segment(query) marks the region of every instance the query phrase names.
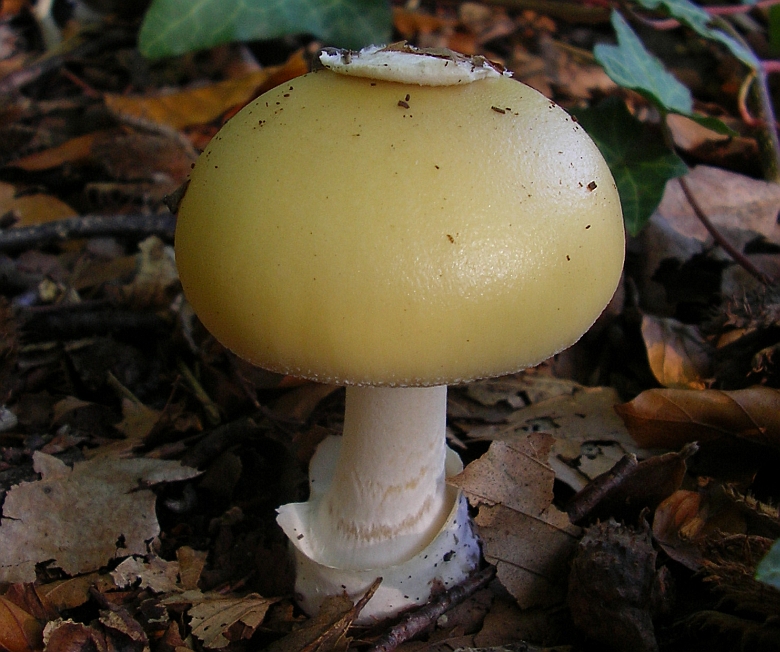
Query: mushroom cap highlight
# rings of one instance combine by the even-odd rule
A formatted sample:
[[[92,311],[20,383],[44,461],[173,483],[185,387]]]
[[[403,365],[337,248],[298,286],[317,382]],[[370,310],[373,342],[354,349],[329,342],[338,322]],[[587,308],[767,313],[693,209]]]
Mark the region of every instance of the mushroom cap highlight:
[[[575,342],[598,317],[619,283],[624,257],[624,232],[618,193],[607,165],[587,134],[565,111],[533,89],[504,76],[444,87],[388,82],[318,70],[273,89],[243,109],[214,138],[196,164],[180,207],[176,236],[177,265],[186,296],[204,324],[217,339],[240,356],[266,369],[329,383],[406,386],[447,384],[510,373],[536,364]]]

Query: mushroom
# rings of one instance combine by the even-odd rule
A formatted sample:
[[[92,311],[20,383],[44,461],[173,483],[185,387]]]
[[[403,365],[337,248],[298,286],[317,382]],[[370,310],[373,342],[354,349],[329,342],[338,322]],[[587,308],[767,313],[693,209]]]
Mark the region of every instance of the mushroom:
[[[624,234],[619,198],[607,164],[585,132],[563,109],[485,59],[397,45],[354,52],[323,50],[322,68],[265,93],[226,124],[197,161],[180,207],[176,236],[177,262],[185,294],[206,328],[229,349],[260,367],[320,382],[347,385],[343,436],[326,439],[311,460],[309,500],[279,507],[278,521],[295,549],[297,599],[306,612],[315,613],[325,596],[344,592],[357,599],[378,576],[384,580],[361,614],[362,623],[385,617],[427,600],[432,592],[462,581],[479,564],[479,548],[462,495],[446,479],[462,470],[458,456],[446,446],[446,385],[515,372],[538,363],[574,343],[600,315],[619,283],[624,255]]]

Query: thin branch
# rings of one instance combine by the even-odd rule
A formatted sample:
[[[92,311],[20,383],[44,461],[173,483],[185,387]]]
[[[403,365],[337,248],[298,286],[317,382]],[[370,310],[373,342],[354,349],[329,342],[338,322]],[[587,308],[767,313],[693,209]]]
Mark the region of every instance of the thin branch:
[[[763,159],[764,176],[768,181],[780,182],[780,139],[778,135],[776,118],[771,95],[769,90],[767,73],[763,65],[754,70],[755,79],[751,87],[753,91],[753,97],[759,112],[759,119],[763,121],[764,128],[759,132],[758,141],[761,154]],[[750,50],[750,47],[741,35],[730,23],[719,17],[716,24],[743,47]]]
[[[374,642],[367,652],[391,652],[403,643],[410,640],[430,627],[445,612],[463,602],[472,595],[489,584],[495,576],[497,570],[491,566],[481,571],[475,573],[463,582],[442,594],[424,606],[408,614],[385,634]]]
[[[41,56],[31,62],[23,68],[9,74],[0,81],[0,95],[14,95],[19,93],[21,88],[37,80],[42,76],[61,67],[66,61],[85,57],[117,44],[132,43],[132,38],[126,29],[120,27],[110,28],[103,26],[102,33],[94,30],[85,30],[64,42],[52,51]]]
[[[756,78],[752,88],[754,97],[760,112],[760,117],[764,123],[764,128],[760,131],[759,143],[765,154],[765,179],[780,183],[780,140],[778,136],[776,119],[768,84],[766,71],[761,67],[756,72]]]
[[[684,177],[679,177],[679,182],[684,193],[695,214],[719,246],[738,264],[763,284],[769,286],[774,285],[774,280],[756,268],[751,261],[731,245],[712,223],[696,199]]]
[[[176,216],[167,213],[157,215],[135,214],[104,216],[86,216],[64,219],[27,227],[11,228],[0,231],[0,252],[10,252],[45,246],[78,238],[114,236],[118,237],[141,238],[151,235],[156,235],[169,241],[173,239],[176,221]]]

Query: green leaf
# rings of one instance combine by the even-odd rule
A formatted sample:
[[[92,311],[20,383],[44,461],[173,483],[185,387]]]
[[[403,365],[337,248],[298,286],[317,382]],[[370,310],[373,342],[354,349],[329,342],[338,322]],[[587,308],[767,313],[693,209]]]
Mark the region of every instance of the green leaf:
[[[707,116],[695,113],[685,116],[704,127],[722,135],[726,135],[734,138],[740,134],[731,128],[719,119],[712,116]]]
[[[371,44],[388,42],[391,36],[392,17],[389,2],[385,0],[153,0],[145,16],[140,30],[138,48],[144,56],[152,59],[176,55],[229,42],[275,38],[290,34],[310,34],[330,45],[355,49]]]
[[[667,181],[685,174],[688,169],[684,162],[666,147],[658,131],[646,126],[631,115],[622,100],[612,97],[591,108],[574,111],[575,116],[600,149],[615,179],[621,200],[626,228],[631,235],[637,235],[647,222],[661,200]]]
[[[712,18],[705,10],[689,0],[638,0],[639,4],[648,9],[656,10],[662,5],[670,15],[695,31],[704,38],[718,42],[725,46],[738,59],[751,68],[757,68],[760,64],[753,52],[738,41],[723,31],[710,26]]]
[[[758,563],[755,578],[759,581],[780,590],[780,539],[773,544],[773,545],[765,557]]]
[[[646,50],[640,39],[618,11],[612,10],[611,21],[616,33],[618,45],[597,44],[594,49],[595,58],[601,64],[608,76],[620,86],[634,90],[646,96],[664,111],[689,115],[692,111],[693,101],[689,90],[663,67],[662,62]]]

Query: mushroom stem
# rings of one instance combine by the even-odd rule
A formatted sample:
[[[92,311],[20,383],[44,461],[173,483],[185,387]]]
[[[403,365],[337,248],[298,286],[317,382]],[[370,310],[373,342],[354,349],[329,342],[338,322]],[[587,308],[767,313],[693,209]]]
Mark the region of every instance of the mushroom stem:
[[[338,461],[329,487],[317,487],[317,459],[313,460],[311,473],[313,494],[323,492],[317,506],[312,530],[323,544],[320,562],[342,568],[359,569],[386,566],[405,561],[426,547],[440,530],[453,506],[453,500],[446,490],[445,477],[446,449],[446,386],[415,388],[351,387],[347,388],[344,430]]]

